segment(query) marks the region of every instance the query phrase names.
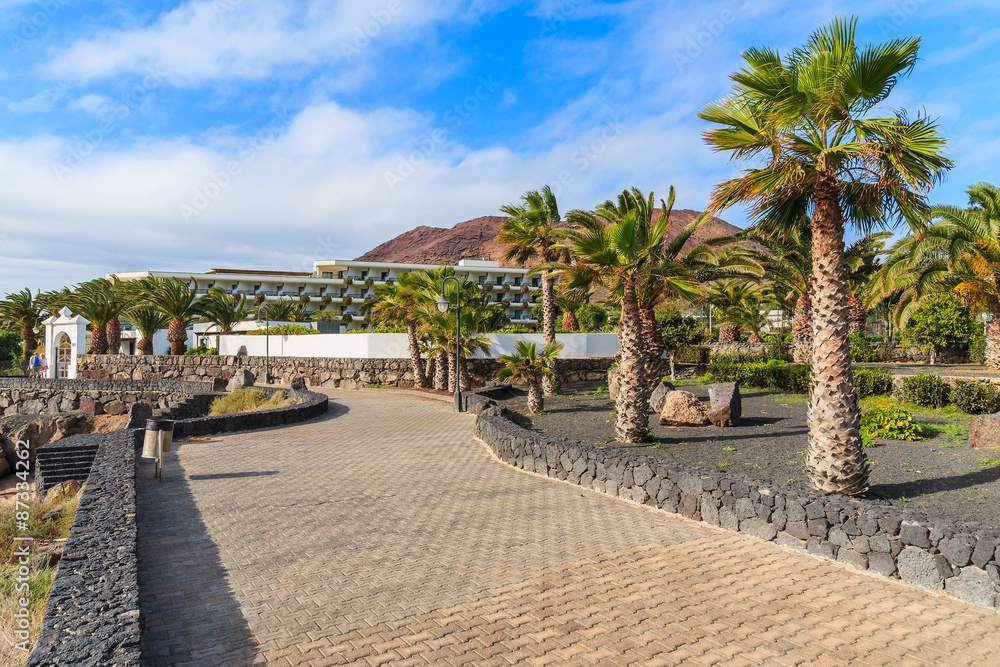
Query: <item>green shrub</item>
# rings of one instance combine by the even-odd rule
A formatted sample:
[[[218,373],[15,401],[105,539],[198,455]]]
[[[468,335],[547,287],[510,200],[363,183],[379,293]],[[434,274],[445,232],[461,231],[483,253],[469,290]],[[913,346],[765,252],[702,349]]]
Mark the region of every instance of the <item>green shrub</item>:
[[[218,355],[218,348],[209,348],[203,344],[195,348],[185,350],[184,355],[187,356],[203,356]]]
[[[767,389],[792,393],[808,393],[810,384],[810,365],[793,365],[779,360],[771,360],[766,362],[732,364],[725,362],[713,361],[709,367],[709,371],[716,382],[736,382],[742,386]]]
[[[385,333],[407,333],[406,327],[379,327],[381,328],[369,329],[355,329],[344,332],[348,334]]]
[[[1000,390],[995,384],[985,381],[972,381],[956,380],[955,385],[951,390],[950,399],[958,407],[966,413],[974,415],[1000,412]]]
[[[497,333],[519,334],[526,333],[534,333],[533,329],[522,325],[507,325],[498,330]]]
[[[872,339],[859,333],[850,336],[851,353],[853,361],[857,363],[875,363],[888,361],[891,355],[891,348],[886,345],[872,345]]]
[[[281,324],[283,325],[272,326],[266,330],[259,330],[248,332],[248,335],[268,335],[275,336],[280,335],[284,336],[293,335],[306,335],[319,334],[318,330],[307,326],[296,324]]]
[[[950,388],[947,382],[936,375],[930,374],[919,374],[903,378],[903,400],[915,403],[925,407],[940,408],[948,403]]]
[[[969,348],[969,358],[971,363],[981,365],[985,364],[985,354],[986,342],[985,335],[981,328],[977,327],[977,330],[970,341]]]
[[[896,406],[881,406],[865,413],[861,419],[861,426],[862,440],[867,433],[869,438],[874,438],[890,440],[906,440],[913,441],[922,440],[919,425],[914,421],[911,412]]]
[[[4,330],[0,328],[0,361],[13,361],[21,355],[22,341],[18,332]]]
[[[890,394],[893,388],[892,375],[888,369],[881,368],[879,369],[854,369],[855,384],[859,399],[874,395]]]
[[[677,354],[676,359],[677,363],[692,364],[708,364],[710,356],[710,349],[704,345],[692,345],[680,350]]]

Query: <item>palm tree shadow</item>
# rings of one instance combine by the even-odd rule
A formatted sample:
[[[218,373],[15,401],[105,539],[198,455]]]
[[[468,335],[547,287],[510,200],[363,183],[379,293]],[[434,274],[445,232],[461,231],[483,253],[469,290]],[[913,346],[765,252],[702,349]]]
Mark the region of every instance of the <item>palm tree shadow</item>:
[[[959,475],[944,477],[925,478],[903,483],[873,485],[870,489],[870,493],[884,498],[917,497],[935,492],[956,490],[982,484],[988,484],[1000,480],[1000,466],[993,466]]]
[[[185,662],[212,661],[212,656],[249,665],[258,653],[258,644],[228,583],[228,574],[222,563],[218,549],[201,517],[184,470],[176,456],[169,456],[166,461],[162,482],[155,481],[152,461],[137,458],[136,482],[138,537],[138,570],[140,606],[145,618],[142,641],[143,664],[150,667]]]

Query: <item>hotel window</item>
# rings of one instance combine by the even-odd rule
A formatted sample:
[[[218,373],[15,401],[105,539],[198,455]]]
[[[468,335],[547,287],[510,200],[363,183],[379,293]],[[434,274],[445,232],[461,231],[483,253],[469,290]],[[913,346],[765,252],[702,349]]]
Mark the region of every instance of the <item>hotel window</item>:
[[[514,310],[514,315],[512,319],[522,319],[522,315],[523,311],[521,310]]]
[[[521,277],[515,277],[513,282],[514,286],[520,286],[521,282]]]
[[[331,272],[323,272],[322,274],[322,278],[327,279],[332,279],[333,277],[333,273]]]

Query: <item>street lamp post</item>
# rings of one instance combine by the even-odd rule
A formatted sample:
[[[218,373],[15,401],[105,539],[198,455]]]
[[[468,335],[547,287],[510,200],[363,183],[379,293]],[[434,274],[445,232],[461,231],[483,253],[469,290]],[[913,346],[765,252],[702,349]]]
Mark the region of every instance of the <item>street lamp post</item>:
[[[448,280],[453,280],[456,285],[456,338],[455,361],[455,411],[459,412],[463,412],[460,386],[461,380],[460,349],[461,312],[460,297],[460,282],[458,278],[454,276],[447,276],[442,280],[441,291],[441,299],[437,302],[437,306],[440,312],[445,313],[449,306],[449,302],[445,296],[445,286]]]

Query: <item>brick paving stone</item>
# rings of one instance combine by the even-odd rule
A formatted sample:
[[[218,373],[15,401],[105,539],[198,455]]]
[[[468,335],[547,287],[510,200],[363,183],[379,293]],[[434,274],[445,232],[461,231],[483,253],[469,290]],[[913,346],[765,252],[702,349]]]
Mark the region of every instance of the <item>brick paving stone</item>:
[[[1000,619],[995,612],[849,569],[841,565],[506,467],[471,437],[473,417],[452,412],[449,402],[397,393],[329,391],[333,407],[327,416],[306,424],[177,443],[160,484],[144,464],[137,471],[141,603],[147,622],[142,645],[146,665],[415,665],[932,664],[994,664],[1000,649]]]

